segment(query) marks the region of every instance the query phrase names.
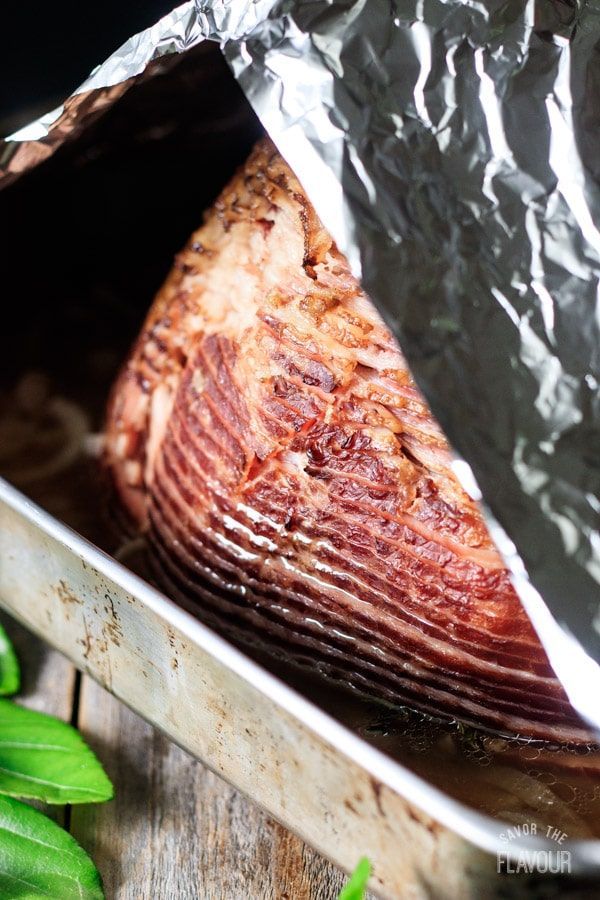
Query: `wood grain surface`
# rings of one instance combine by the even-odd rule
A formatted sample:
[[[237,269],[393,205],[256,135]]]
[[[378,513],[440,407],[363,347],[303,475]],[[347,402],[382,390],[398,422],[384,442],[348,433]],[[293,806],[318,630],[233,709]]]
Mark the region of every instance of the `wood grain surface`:
[[[23,689],[17,701],[29,707],[51,713],[77,725],[101,759],[115,785],[115,799],[108,804],[54,808],[55,817],[70,830],[93,857],[103,876],[107,900],[314,900],[335,900],[345,880],[344,874],[198,762],[168,740],[87,676],[83,676],[62,656],[4,615],[2,619],[17,649],[23,670]]]

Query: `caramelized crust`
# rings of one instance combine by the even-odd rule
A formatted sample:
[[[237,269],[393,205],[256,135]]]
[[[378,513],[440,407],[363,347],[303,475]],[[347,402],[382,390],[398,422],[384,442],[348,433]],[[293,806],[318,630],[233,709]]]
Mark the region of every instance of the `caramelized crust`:
[[[377,697],[502,731],[555,740],[587,742],[590,737],[567,701],[514,591],[477,508],[452,474],[448,446],[412,379],[396,343],[321,224],[296,178],[268,141],[262,141],[226,189],[175,262],[114,389],[108,411],[106,460],[119,496],[135,523],[150,534],[163,581],[176,600],[198,605],[297,658],[316,662],[321,669]]]

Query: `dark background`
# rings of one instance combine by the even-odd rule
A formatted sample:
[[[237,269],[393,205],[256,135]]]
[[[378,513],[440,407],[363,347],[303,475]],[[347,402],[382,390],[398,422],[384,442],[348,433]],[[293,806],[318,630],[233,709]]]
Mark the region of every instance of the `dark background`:
[[[85,79],[91,70],[133,34],[149,26],[178,5],[177,0],[105,0],[95,3],[82,0],[5,0],[0,6],[0,136],[9,133],[41,114],[55,107]]]
[[[248,154],[261,129],[215,43],[204,42],[179,56],[175,54],[156,60],[125,92],[61,143],[52,155],[0,185],[0,334],[11,336],[4,342],[0,367],[0,410],[4,384],[11,390],[25,372],[37,371],[49,376],[56,392],[84,405],[93,417],[94,427],[100,427],[109,388],[156,292],[172,265],[174,256],[202,221],[203,213]],[[171,2],[132,2],[125,13],[115,2],[69,11],[64,3],[57,9],[22,0],[20,8],[12,2],[11,37],[0,31],[0,83],[3,87],[0,109],[8,133],[59,104],[92,70],[128,38],[172,10]],[[0,28],[7,22],[0,2]],[[32,10],[40,8],[40,18],[32,21]]]

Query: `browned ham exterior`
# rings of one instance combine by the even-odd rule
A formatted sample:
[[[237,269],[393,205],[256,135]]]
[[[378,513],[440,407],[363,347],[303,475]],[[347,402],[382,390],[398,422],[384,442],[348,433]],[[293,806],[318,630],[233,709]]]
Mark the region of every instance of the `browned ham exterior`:
[[[503,732],[559,741],[586,743],[591,738],[570,705],[515,594],[477,508],[452,474],[448,446],[411,377],[394,339],[352,275],[289,168],[265,140],[225,190],[180,256],[153,306],[134,349],[115,386],[108,412],[106,461],[121,501],[137,526],[149,533],[164,584],[174,598],[215,612],[298,659],[316,661],[321,669],[373,696]]]

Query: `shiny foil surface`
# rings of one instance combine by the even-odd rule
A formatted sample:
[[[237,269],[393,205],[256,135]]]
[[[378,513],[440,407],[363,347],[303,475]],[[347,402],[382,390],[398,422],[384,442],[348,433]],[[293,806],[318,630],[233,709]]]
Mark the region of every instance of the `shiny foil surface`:
[[[159,57],[184,51],[204,39],[219,41],[230,66],[261,121],[305,187],[318,212],[398,338],[415,377],[457,454],[456,472],[471,495],[482,498],[492,533],[512,572],[517,590],[575,707],[600,727],[600,621],[600,100],[600,2],[474,2],[470,0],[257,0],[253,2],[199,0],[185,4],[119,49],[60,109],[27,127],[0,146],[0,186],[37,163],[97,116]]]

